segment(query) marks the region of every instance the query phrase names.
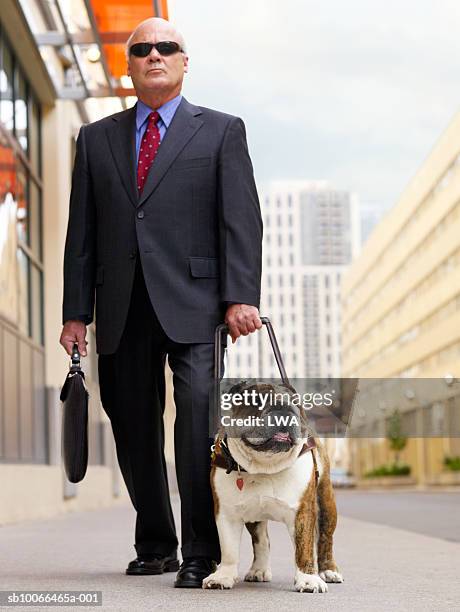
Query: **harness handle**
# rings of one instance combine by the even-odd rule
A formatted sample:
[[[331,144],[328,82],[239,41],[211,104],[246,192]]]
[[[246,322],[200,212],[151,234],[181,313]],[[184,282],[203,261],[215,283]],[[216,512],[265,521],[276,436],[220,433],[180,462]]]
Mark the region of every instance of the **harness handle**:
[[[277,340],[271,323],[268,317],[261,317],[262,324],[266,326],[273,351],[283,383],[290,387],[291,386],[286,372]],[[215,332],[215,347],[214,370],[214,378],[216,383],[219,383],[222,378],[222,370],[221,366],[222,358],[222,338],[224,333],[228,335],[229,327],[224,323],[217,326]]]

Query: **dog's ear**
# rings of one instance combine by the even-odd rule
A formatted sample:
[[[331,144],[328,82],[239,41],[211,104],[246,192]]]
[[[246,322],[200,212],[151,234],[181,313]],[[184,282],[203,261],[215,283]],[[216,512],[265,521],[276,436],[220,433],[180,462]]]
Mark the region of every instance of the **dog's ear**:
[[[310,421],[309,416],[309,411],[305,409],[301,404],[299,407],[300,418],[300,422],[301,434],[302,438],[308,438],[314,435],[314,429]]]
[[[229,394],[237,394],[242,392],[248,384],[246,380],[241,380],[230,388],[228,391]]]
[[[275,386],[271,384],[267,383],[256,383],[247,389],[251,391],[254,390],[258,393],[271,393],[275,391]]]

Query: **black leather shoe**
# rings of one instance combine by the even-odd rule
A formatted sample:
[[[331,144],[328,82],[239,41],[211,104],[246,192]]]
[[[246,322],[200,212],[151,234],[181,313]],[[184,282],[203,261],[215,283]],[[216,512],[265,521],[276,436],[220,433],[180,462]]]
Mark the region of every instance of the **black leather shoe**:
[[[135,559],[129,563],[126,573],[128,575],[156,575],[179,570],[179,562],[177,559],[176,554],[169,556],[153,555],[140,555]]]
[[[197,558],[188,558],[183,560],[175,580],[174,587],[181,588],[202,588],[202,581],[205,578],[216,570],[217,564],[212,559],[203,557]]]

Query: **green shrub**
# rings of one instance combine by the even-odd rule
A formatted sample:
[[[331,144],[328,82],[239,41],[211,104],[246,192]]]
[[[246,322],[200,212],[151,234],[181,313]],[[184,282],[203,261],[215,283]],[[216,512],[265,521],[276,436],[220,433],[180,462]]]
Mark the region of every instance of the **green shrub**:
[[[451,457],[447,456],[444,459],[443,463],[445,468],[446,469],[450,471],[460,471],[460,456],[455,456]]]
[[[392,476],[403,476],[410,475],[411,471],[411,467],[406,464],[394,464],[390,465],[383,465],[376,468],[364,474],[364,478]]]

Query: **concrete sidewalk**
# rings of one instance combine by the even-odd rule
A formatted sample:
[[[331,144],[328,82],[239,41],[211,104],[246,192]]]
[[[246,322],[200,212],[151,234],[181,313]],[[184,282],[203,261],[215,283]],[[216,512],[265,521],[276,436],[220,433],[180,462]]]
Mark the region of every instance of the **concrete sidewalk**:
[[[134,577],[124,575],[126,564],[136,556],[132,544],[134,528],[134,513],[130,507],[113,509],[71,514],[44,521],[30,522],[0,527],[0,590],[101,590],[103,599],[102,609],[127,612],[158,609],[178,611],[190,606],[199,611],[224,609],[228,612],[247,610],[293,610],[381,612],[396,611],[451,611],[458,608],[460,597],[460,583],[458,572],[460,557],[460,544],[354,519],[340,517],[336,537],[336,558],[345,577],[345,584],[330,584],[327,594],[296,593],[293,589],[293,552],[284,526],[270,522],[273,583],[240,583],[231,591],[204,591],[173,588],[174,573],[158,576]],[[240,579],[250,564],[251,552],[249,535],[244,531]],[[173,509],[177,518],[179,504],[176,496]],[[19,607],[11,610],[34,609],[30,607]]]

